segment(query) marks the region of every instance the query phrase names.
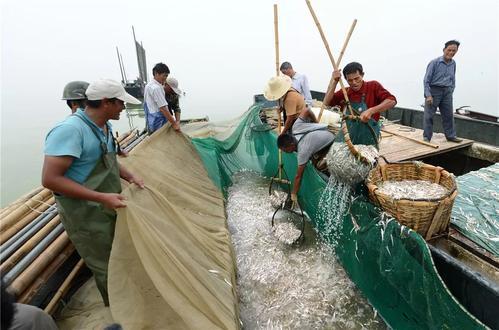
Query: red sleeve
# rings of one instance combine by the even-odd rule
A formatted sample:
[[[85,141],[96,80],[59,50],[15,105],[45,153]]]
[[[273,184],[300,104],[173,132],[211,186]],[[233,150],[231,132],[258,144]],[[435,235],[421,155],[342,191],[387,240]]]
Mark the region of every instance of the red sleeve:
[[[383,87],[380,83],[376,81],[372,81],[374,86],[376,100],[376,104],[380,104],[382,102],[387,99],[389,99],[393,100],[397,102],[396,97]]]
[[[343,103],[344,99],[344,98],[341,88],[340,90],[334,93],[331,106],[339,106]]]

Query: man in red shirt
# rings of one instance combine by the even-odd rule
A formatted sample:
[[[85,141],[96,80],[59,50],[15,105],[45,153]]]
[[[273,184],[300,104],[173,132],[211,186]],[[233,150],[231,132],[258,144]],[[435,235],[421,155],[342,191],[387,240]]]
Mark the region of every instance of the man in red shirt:
[[[360,114],[360,121],[367,123],[373,128],[375,133],[379,136],[380,129],[378,123],[380,113],[389,109],[395,106],[397,102],[395,96],[388,91],[377,81],[363,81],[364,74],[362,64],[353,62],[346,65],[343,70],[343,74],[350,87],[346,90],[352,109]],[[343,92],[340,90],[334,93],[338,82],[341,77],[341,72],[337,70],[333,72],[334,82],[329,94],[324,97],[324,104],[327,106],[340,106],[342,109],[345,105]]]

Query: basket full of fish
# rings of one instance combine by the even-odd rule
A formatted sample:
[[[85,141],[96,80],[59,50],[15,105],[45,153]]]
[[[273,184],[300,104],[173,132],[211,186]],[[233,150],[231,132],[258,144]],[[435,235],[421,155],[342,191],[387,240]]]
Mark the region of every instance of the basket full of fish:
[[[452,207],[457,193],[457,187],[454,175],[446,171],[442,168],[416,161],[414,162],[405,162],[380,164],[369,173],[366,183],[369,190],[369,196],[372,201],[380,206],[386,212],[393,216],[402,224],[416,231],[427,240],[448,232]]]

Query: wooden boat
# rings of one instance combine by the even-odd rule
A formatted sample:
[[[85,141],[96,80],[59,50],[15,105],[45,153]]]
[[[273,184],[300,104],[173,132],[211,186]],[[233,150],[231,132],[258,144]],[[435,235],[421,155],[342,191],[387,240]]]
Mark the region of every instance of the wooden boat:
[[[447,142],[443,134],[435,134],[431,142],[435,144],[436,148],[420,144],[414,140],[422,140],[422,132],[421,127],[423,112],[418,110],[398,108],[388,110],[385,118],[392,122],[385,124],[380,145],[380,154],[386,157],[390,162],[398,162],[420,160],[433,165],[442,167],[458,176],[463,176],[472,171],[476,171],[481,174],[480,169],[491,166],[498,170],[499,154],[499,123],[495,121],[488,121],[460,116],[456,116],[456,126],[459,137],[464,137],[464,141],[458,144]],[[432,239],[428,243],[435,266],[446,286],[455,298],[470,312],[490,328],[499,328],[499,320],[496,315],[496,309],[490,306],[499,306],[499,256],[491,252],[474,242],[470,237],[466,237],[455,224],[451,224],[448,235]],[[256,95],[254,101],[271,110],[275,103],[266,101],[262,95]],[[324,93],[312,92],[313,97],[320,100],[324,97]],[[434,121],[437,132],[440,127],[440,116]],[[496,175],[496,181],[495,190],[499,185],[499,175]]]

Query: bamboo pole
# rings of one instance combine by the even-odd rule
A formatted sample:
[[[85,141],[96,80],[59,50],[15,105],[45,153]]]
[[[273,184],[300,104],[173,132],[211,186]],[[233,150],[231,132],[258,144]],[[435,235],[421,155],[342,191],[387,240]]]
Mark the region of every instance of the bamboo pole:
[[[275,50],[275,63],[276,77],[279,76],[279,43],[278,20],[278,8],[277,4],[273,4],[274,12],[274,28]],[[282,180],[282,151],[278,148],[278,176],[279,180]],[[278,114],[278,133],[280,136],[282,129],[282,125],[281,114],[278,108],[277,112]],[[279,100],[278,102],[278,106],[279,108]]]
[[[275,60],[276,72],[276,76],[279,76],[279,41],[278,34],[279,36],[278,29],[278,9],[277,4],[273,4],[274,12],[274,29],[275,49]]]
[[[120,143],[134,131],[132,130],[130,130],[124,133],[119,135],[116,139],[118,143]]]
[[[311,14],[318,29],[329,57],[334,69],[334,70],[338,70],[338,67],[336,61],[335,61],[329,46],[329,44],[325,36],[321,26],[309,0],[306,0],[306,2]],[[345,100],[347,104],[349,107],[350,111],[352,111],[348,97],[347,93],[342,80],[340,76],[339,82],[341,89],[344,95]]]
[[[19,220],[12,226],[3,232],[0,233],[0,244],[3,244],[21,230],[45,212],[52,206],[53,206],[55,202],[55,198],[53,196],[33,210],[29,213],[28,213]]]
[[[42,190],[46,188],[40,186],[19,198],[0,210],[0,218],[4,218],[6,216],[16,208],[22,203],[31,198],[35,195],[42,191]]]
[[[67,293],[72,282],[79,272],[85,265],[83,259],[80,260],[76,265],[71,272],[64,281],[51,300],[44,310],[47,314],[52,314],[57,306],[57,304],[62,297]]]
[[[62,224],[60,224],[52,231],[23,258],[8,272],[3,276],[3,280],[6,285],[10,285],[25,269],[29,267],[32,262],[42,254],[45,250],[60,234],[64,232],[64,228]]]
[[[397,136],[407,139],[414,142],[428,146],[437,149],[435,148],[439,148],[439,145],[424,141],[416,139],[416,138],[409,137],[392,131],[384,129],[381,129],[381,131]]]
[[[75,251],[74,245],[72,243],[68,243],[64,248],[57,256],[43,271],[36,279],[18,298],[18,303],[29,303],[40,289],[50,278],[61,266]]]
[[[357,23],[357,19],[354,19],[351,26],[343,45],[340,54],[336,63],[338,68],[340,67],[341,61],[354,29]],[[326,92],[324,99],[325,100],[328,95],[332,92],[334,93],[334,89],[333,91],[331,91],[334,80],[333,76],[332,75],[328,86]],[[318,118],[318,122],[320,122],[323,113],[324,107],[324,100],[321,105],[321,106]]]
[[[27,286],[31,284],[34,280],[54,258],[58,255],[69,242],[68,234],[64,231],[51,244],[18,276],[14,280],[9,286],[10,290],[13,294],[17,295],[21,293],[25,290]]]
[[[331,62],[335,71],[338,70],[338,67],[331,52],[330,48],[318,19],[311,5],[310,0],[306,0],[307,5],[318,29],[326,49]],[[346,114],[344,110],[342,121],[342,129],[345,138],[345,142],[352,154],[364,163],[369,164],[369,161],[363,156],[361,154],[353,144],[350,139],[349,134],[345,134],[345,129],[347,129],[345,118]],[[349,110],[351,115],[360,115],[356,110],[352,108],[344,85],[340,75],[339,83],[347,106]]]
[[[0,265],[0,273],[4,274],[8,272],[13,267],[25,256],[44,238],[60,223],[59,215],[57,215],[38,231],[37,231],[35,235],[26,242],[18,249],[6,260]]]
[[[32,209],[38,207],[42,201],[46,200],[52,193],[49,189],[43,189],[43,190],[22,204],[15,210],[9,214],[5,217],[2,217],[0,224],[0,232],[3,232],[9,228],[15,223],[20,219],[18,218],[24,217],[28,213],[32,211]]]

